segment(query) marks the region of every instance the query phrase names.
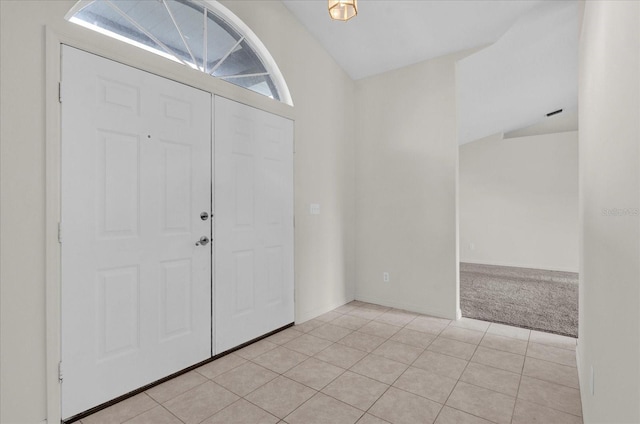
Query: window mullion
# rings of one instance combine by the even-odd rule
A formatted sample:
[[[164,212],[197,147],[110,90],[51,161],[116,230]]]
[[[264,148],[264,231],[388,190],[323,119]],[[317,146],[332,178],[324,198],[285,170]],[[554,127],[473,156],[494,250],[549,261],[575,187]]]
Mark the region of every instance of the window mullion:
[[[197,62],[182,32],[179,27],[171,10],[166,0],[162,0],[162,2],[170,17],[185,47],[192,59],[194,65],[197,67]]]
[[[124,12],[110,0],[106,0],[104,1],[124,18],[133,25],[139,30],[165,50],[169,54],[175,57],[175,59],[183,64],[188,66],[186,62],[181,59],[175,52],[159,40],[152,34],[145,29],[132,18]]]
[[[210,72],[207,72],[211,75],[214,75],[213,74],[219,67],[230,55],[244,39],[244,36],[241,36],[240,38],[234,45],[216,64]]]

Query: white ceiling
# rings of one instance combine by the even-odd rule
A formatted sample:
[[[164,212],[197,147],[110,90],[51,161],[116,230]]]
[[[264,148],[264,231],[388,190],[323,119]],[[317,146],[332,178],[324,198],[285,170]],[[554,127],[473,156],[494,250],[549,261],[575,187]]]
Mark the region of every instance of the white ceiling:
[[[420,0],[359,0],[358,16],[347,22],[334,21],[329,18],[326,0],[282,0],[285,5],[320,42],[348,74],[355,80],[451,53],[493,43],[512,26],[519,17],[546,0],[438,0],[434,1]]]
[[[458,114],[458,137],[461,145],[497,133],[506,133],[549,120],[545,114],[561,109],[568,111],[577,109],[578,75],[578,2],[552,1],[537,7],[518,20],[497,42],[459,61],[456,75]],[[577,113],[571,122],[577,130]]]
[[[284,4],[316,38],[353,79],[360,79],[429,59],[463,50],[489,46],[458,62],[458,130],[460,143],[476,140],[495,133],[512,131],[541,122],[547,113],[560,108],[571,109],[577,105],[578,2],[574,0],[386,0],[359,0],[359,15],[346,23],[330,20],[326,0],[283,0]]]

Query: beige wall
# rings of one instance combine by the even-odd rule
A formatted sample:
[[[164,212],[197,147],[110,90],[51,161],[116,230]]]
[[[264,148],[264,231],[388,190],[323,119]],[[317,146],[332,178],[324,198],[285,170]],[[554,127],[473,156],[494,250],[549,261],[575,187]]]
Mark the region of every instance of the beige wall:
[[[444,57],[353,83],[278,1],[230,1],[225,3],[258,34],[278,63],[288,83],[296,106],[291,115],[296,121],[296,320],[306,320],[353,298],[357,278],[357,298],[449,317],[456,314],[456,189],[457,161],[454,73],[456,56]],[[580,122],[581,212],[581,288],[579,362],[585,422],[639,422],[639,336],[640,224],[637,216],[603,216],[602,208],[637,208],[639,203],[638,46],[640,7],[637,2],[587,2],[582,46]],[[220,82],[210,83],[176,65],[71,26],[61,19],[74,1],[5,1],[0,1],[0,187],[1,193],[0,216],[0,423],[37,423],[47,416],[46,378],[45,361],[45,116],[45,25],[106,54],[121,57],[162,75],[189,82],[250,103],[266,104]],[[320,216],[308,215],[308,203],[321,203]],[[589,393],[590,366],[595,370],[595,395]],[[391,272],[391,283],[382,283],[383,271]]]
[[[39,2],[9,2],[1,1],[0,6],[0,120],[0,252],[0,374],[0,423],[38,423],[46,417],[45,355],[45,255],[44,232],[45,221],[44,78],[44,17]]]
[[[263,99],[216,81],[167,61],[64,22],[62,18],[75,1],[4,1],[0,2],[1,76],[0,183],[1,195],[0,218],[0,246],[2,253],[0,265],[1,339],[0,423],[38,423],[47,417],[46,374],[58,371],[45,369],[45,148],[45,26],[86,48],[110,55],[160,74],[252,104],[270,107]],[[303,321],[353,299],[355,274],[354,261],[355,172],[352,165],[355,153],[353,118],[354,83],[296,20],[280,2],[270,1],[252,2],[233,1],[224,3],[251,27],[273,55],[288,83],[295,105],[293,112],[278,106],[272,107],[273,111],[289,113],[295,120],[296,268],[296,320]],[[308,216],[308,203],[320,203],[322,215]]]
[[[639,423],[640,417],[640,219],[637,213],[640,203],[640,8],[639,1],[586,1],[581,42],[580,87],[579,106],[581,251],[580,256],[580,307],[578,361],[584,419],[584,423]],[[591,393],[591,372],[592,368],[594,388]]]
[[[576,131],[505,139],[500,134],[460,146],[459,155],[459,191],[460,261],[465,262],[578,272],[578,135]]]
[[[450,55],[361,80],[356,83],[356,116],[357,138],[356,177],[356,256],[357,272],[356,299],[452,318],[456,316],[456,197],[457,154],[455,90],[455,61],[462,55]],[[390,272],[390,283],[383,282],[383,272]]]

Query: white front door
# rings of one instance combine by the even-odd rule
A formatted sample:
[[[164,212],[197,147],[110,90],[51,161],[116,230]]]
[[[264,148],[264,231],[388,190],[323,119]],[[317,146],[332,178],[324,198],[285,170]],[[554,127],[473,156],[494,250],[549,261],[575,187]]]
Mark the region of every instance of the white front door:
[[[211,210],[211,94],[66,46],[62,50],[62,307],[62,417],[67,418],[211,357],[211,244],[195,245],[200,237],[211,237],[211,219],[202,220],[200,214]]]
[[[293,121],[219,97],[215,95],[215,188],[214,192],[215,226],[215,353],[223,352],[294,321],[293,216]]]

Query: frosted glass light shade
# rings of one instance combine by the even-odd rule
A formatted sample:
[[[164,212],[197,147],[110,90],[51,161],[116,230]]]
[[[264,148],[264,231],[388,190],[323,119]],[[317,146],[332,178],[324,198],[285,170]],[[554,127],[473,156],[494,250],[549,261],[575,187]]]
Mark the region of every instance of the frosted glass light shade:
[[[328,8],[331,18],[335,20],[346,21],[352,18],[357,15],[357,0],[328,0]]]

